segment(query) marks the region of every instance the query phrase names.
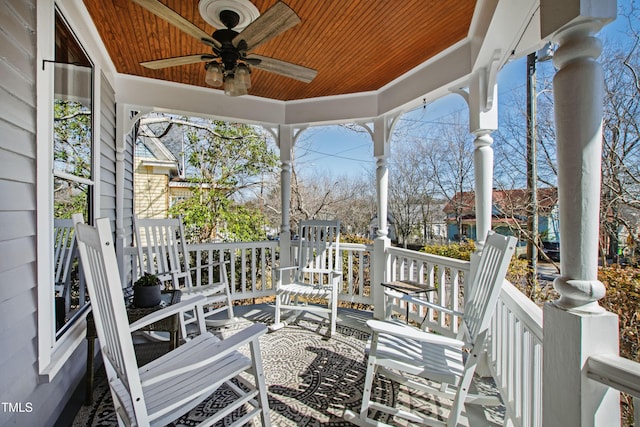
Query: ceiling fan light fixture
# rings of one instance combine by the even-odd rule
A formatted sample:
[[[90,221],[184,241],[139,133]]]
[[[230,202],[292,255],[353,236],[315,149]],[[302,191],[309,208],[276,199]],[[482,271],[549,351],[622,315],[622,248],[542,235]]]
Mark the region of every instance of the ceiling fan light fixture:
[[[246,87],[239,87],[237,84],[236,87],[234,94],[230,96],[241,96],[249,94]]]
[[[307,83],[311,82],[317,74],[316,70],[282,60],[254,54],[252,50],[301,22],[300,18],[292,8],[279,0],[261,15],[251,0],[199,0],[199,9],[203,18],[217,28],[211,35],[171,9],[159,0],[134,0],[141,6],[211,48],[212,54],[195,54],[142,62],[139,64],[147,68],[158,69],[205,62],[205,83],[216,88],[224,88],[224,93],[229,96],[244,96],[252,86],[250,66]]]
[[[213,87],[219,87],[223,85],[224,80],[224,76],[223,71],[221,65],[216,62],[212,62],[206,65],[206,69],[205,82],[209,85]]]
[[[248,66],[244,64],[239,64],[236,69],[235,76],[236,84],[240,84],[246,88],[244,89],[249,89],[251,86],[251,82],[250,71]]]
[[[225,95],[233,97],[241,96],[247,94],[247,88],[242,84],[237,82],[233,75],[226,75],[224,83],[224,91]]]

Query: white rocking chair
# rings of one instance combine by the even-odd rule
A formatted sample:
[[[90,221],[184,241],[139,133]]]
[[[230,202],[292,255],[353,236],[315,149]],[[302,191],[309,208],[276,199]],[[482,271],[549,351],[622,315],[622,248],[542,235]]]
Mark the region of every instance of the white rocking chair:
[[[194,296],[202,295],[206,297],[205,313],[207,324],[217,325],[226,320],[234,318],[233,307],[225,262],[211,262],[204,266],[199,266],[195,268],[210,268],[210,274],[213,275],[213,268],[218,267],[219,276],[217,280],[210,278],[208,284],[193,286],[189,254],[185,247],[184,227],[181,218],[153,219],[144,219],[134,218],[134,226],[140,271],[140,275],[147,273],[156,275],[163,283],[168,282],[175,289],[180,289],[182,293],[182,299],[188,299]],[[215,314],[226,311],[228,319],[212,319]]]
[[[255,324],[224,340],[219,339],[206,331],[203,307],[207,300],[202,296],[167,307],[150,314],[129,326],[112,238],[108,219],[98,219],[96,228],[83,224],[81,215],[74,215],[77,241],[91,300],[96,327],[109,384],[119,425],[164,426],[191,410],[225,383],[238,398],[200,424],[211,425],[235,411],[239,419],[234,425],[242,425],[259,415],[264,426],[270,426],[267,394],[259,345],[259,337],[266,332],[266,326]],[[156,322],[160,319],[190,310],[196,312],[200,334],[180,347],[141,367],[137,366],[131,332]],[[237,348],[249,343],[250,357],[243,356]],[[245,378],[253,378],[253,384]]]
[[[284,325],[281,321],[281,312],[285,310],[299,310],[313,312],[328,313],[330,324],[329,334],[333,335],[336,331],[337,305],[338,289],[342,276],[342,266],[339,249],[340,233],[340,221],[327,221],[314,220],[300,222],[296,257],[297,261],[296,266],[278,268],[277,273],[275,321],[273,328],[278,328]],[[327,307],[308,304],[318,299],[327,301]],[[300,302],[300,298],[305,298],[304,304]],[[294,276],[289,280],[291,271]]]
[[[74,233],[74,225],[72,219],[66,219],[54,218],[54,263],[56,302],[56,318],[57,328],[60,328],[64,323],[71,306],[71,287],[73,264],[77,254],[76,243]]]
[[[437,311],[462,317],[462,324],[457,337],[448,337],[427,332],[406,324],[390,321],[369,320],[367,324],[372,330],[363,398],[360,414],[346,413],[345,418],[359,425],[386,425],[370,418],[370,409],[384,412],[423,425],[437,425],[456,426],[465,402],[487,405],[498,405],[500,400],[495,397],[468,394],[479,356],[482,352],[491,318],[494,312],[508,265],[515,248],[516,239],[489,232],[472,285],[465,288],[464,313],[459,313],[414,297],[402,297],[411,303],[422,305]],[[373,382],[376,373],[406,386],[433,395],[453,400],[446,424],[426,414],[388,406],[371,399]]]

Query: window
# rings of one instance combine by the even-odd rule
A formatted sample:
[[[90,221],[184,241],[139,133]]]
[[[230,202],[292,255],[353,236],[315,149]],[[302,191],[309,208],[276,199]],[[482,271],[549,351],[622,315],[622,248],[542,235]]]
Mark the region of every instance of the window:
[[[92,169],[93,159],[93,92],[92,88],[93,74],[93,67],[89,59],[60,14],[56,12],[55,21],[55,47],[53,117],[53,195],[54,235],[54,258],[56,338],[60,338],[70,324],[81,315],[86,308],[89,300],[79,269],[77,251],[69,234],[72,234],[72,224],[69,220],[74,213],[82,212],[87,220],[93,217],[91,210],[94,186]]]
[[[68,262],[60,262],[59,253],[69,247],[68,233],[73,231],[69,217],[76,212],[83,212],[87,221],[91,222],[96,204],[96,161],[94,151],[94,103],[95,67],[56,5],[47,0],[37,0],[38,26],[37,34],[38,72],[36,76],[37,148],[37,208],[38,310],[38,369],[42,381],[50,381],[63,367],[84,339],[86,326],[84,319],[89,307],[86,293],[79,273],[77,256]]]

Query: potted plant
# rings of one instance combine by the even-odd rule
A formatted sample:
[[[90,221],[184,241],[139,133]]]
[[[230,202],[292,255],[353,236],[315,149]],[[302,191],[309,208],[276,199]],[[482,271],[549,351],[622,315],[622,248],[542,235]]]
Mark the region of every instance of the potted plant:
[[[162,284],[158,277],[152,274],[146,273],[134,283],[133,290],[133,303],[135,307],[143,308],[154,307],[160,304],[161,300],[161,286]]]

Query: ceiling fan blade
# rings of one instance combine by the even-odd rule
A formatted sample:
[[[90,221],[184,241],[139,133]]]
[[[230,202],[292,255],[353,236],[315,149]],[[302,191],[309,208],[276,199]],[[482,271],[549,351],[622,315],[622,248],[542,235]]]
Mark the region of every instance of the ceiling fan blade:
[[[316,70],[299,65],[276,59],[255,54],[247,55],[247,60],[260,60],[260,63],[253,65],[256,68],[271,72],[295,79],[306,83],[310,83],[315,78],[317,74]]]
[[[193,55],[170,58],[163,59],[151,61],[141,62],[140,65],[150,69],[159,69],[201,62],[206,62],[216,58],[215,56],[211,55],[201,54]]]
[[[221,47],[221,43],[214,39],[207,33],[183,17],[173,10],[156,0],[131,0],[150,12],[156,15],[191,36],[210,45],[212,44],[217,47]]]
[[[284,3],[279,1],[273,6],[255,20],[233,39],[234,46],[238,47],[243,39],[247,45],[246,50],[251,50],[257,47],[257,46],[296,25],[301,21],[298,15],[288,6]]]

